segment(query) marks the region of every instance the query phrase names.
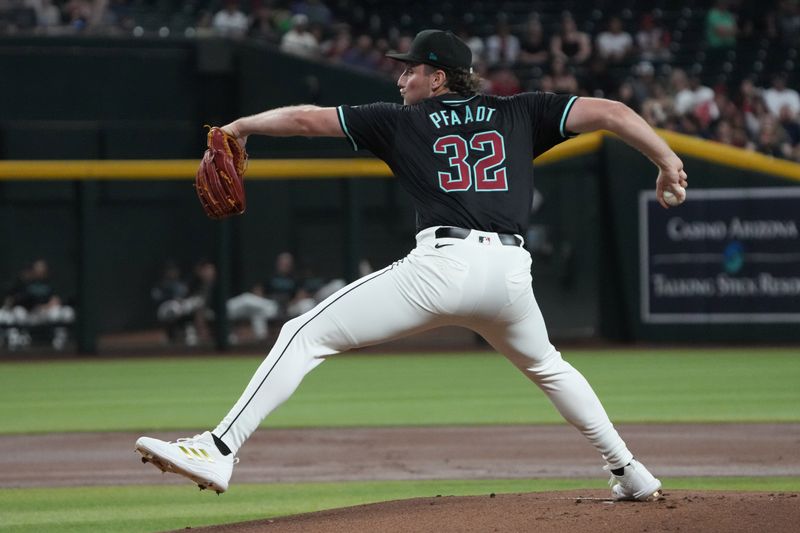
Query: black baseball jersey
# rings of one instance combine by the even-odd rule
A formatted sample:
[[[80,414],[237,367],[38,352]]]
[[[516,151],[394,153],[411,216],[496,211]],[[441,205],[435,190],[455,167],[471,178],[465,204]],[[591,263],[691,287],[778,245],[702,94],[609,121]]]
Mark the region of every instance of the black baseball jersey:
[[[417,230],[433,226],[454,226],[494,232],[523,234],[527,228],[533,192],[533,158],[573,135],[565,129],[567,116],[577,97],[537,92],[505,97],[478,95],[466,98],[453,93],[426,99],[415,105],[377,103],[359,106],[339,106],[338,113],[341,127],[355,150],[366,149],[385,161],[412,197],[417,213]]]

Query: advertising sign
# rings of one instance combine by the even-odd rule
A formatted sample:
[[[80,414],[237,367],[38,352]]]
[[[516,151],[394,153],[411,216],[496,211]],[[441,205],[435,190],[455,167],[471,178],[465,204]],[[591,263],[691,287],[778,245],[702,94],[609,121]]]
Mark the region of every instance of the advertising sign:
[[[685,323],[800,323],[800,187],[688,190],[688,200],[681,206],[665,210],[657,202],[654,191],[642,191],[639,197],[640,285],[641,316],[643,323],[658,324]]]

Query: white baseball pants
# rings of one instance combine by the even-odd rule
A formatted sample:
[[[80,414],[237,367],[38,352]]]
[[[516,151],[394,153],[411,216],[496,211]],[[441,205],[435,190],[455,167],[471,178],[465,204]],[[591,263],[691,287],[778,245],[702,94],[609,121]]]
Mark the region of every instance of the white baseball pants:
[[[524,374],[541,388],[565,419],[579,430],[613,468],[625,466],[633,457],[614,428],[595,393],[582,375],[561,357],[549,340],[544,322],[531,288],[531,256],[523,247],[502,244],[496,234],[472,230],[466,239],[435,238],[435,228],[428,228],[417,234],[417,246],[403,259],[344,287],[306,313],[285,323],[276,342],[235,405],[213,432],[235,453],[269,413],[291,396],[305,375],[330,356],[350,349],[376,344],[440,326],[457,325],[472,329],[513,362]]]

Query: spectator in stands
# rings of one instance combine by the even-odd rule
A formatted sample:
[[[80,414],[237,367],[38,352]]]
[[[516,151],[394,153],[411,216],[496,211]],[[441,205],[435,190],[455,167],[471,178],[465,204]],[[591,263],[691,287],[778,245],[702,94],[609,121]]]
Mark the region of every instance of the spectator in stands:
[[[311,59],[319,57],[320,53],[320,46],[318,40],[310,30],[307,16],[302,14],[296,14],[291,17],[292,27],[288,32],[284,34],[281,40],[280,49],[285,53]]]
[[[481,37],[473,34],[470,28],[466,25],[462,25],[457,29],[456,33],[468,46],[472,52],[473,64],[485,60],[486,45]],[[409,46],[410,44],[410,38],[408,38]]]
[[[373,47],[373,38],[366,34],[361,34],[356,39],[355,43],[349,50],[345,52],[341,59],[343,63],[351,66],[368,70],[376,70],[378,63]]]
[[[592,53],[592,47],[590,38],[587,34],[578,30],[576,23],[571,15],[567,12],[562,16],[560,32],[552,37],[550,46],[551,52],[554,58],[559,58],[573,65],[582,65],[588,60]]]
[[[253,11],[252,20],[249,30],[250,37],[274,44],[278,44],[281,40],[281,36],[274,20],[274,14],[271,8],[263,5],[258,7]]]
[[[110,0],[92,0],[92,15],[89,24],[90,28],[96,30],[105,31],[108,33],[113,33],[118,27],[118,21],[115,14],[110,8]]]
[[[660,85],[656,85],[649,98],[643,101],[642,106],[642,116],[653,128],[666,128],[668,120],[672,114],[672,101]]]
[[[518,38],[511,33],[508,22],[502,17],[497,23],[495,29],[495,33],[487,38],[486,43],[486,60],[490,68],[496,65],[507,66],[513,65],[517,61],[520,50],[520,43]]]
[[[534,17],[530,17],[526,25],[526,30],[520,44],[519,63],[523,65],[545,68],[550,64],[550,56],[549,43],[545,36],[541,22],[538,17]]]
[[[712,140],[724,144],[734,146],[734,130],[730,122],[726,120],[721,120],[716,123],[713,132]]]
[[[641,59],[655,63],[664,62],[669,60],[671,55],[669,48],[671,37],[669,32],[657,23],[655,16],[651,13],[645,13],[641,19],[639,30],[636,34],[636,43]]]
[[[777,119],[770,115],[768,115],[763,118],[756,142],[756,151],[770,156],[782,158],[792,158],[792,148],[785,132],[781,127]]]
[[[255,284],[251,289],[232,298],[227,301],[227,308],[228,319],[233,322],[243,320],[249,320],[253,335],[258,340],[266,340],[268,333],[268,321],[274,319],[279,316],[280,308],[276,301],[266,298],[262,284]]]
[[[626,104],[629,107],[638,113],[641,108],[641,102],[638,98],[633,86],[632,82],[629,80],[621,83],[617,89],[613,99]]]
[[[21,288],[28,283],[30,276],[30,267],[26,265],[19,273],[17,278],[6,291],[0,309],[0,346],[7,344],[9,350],[13,351],[29,345],[31,341],[31,337],[25,328],[27,315],[27,309],[17,303],[24,297],[21,292]]]
[[[786,86],[786,74],[776,74],[772,80],[772,86],[768,89],[763,91],[763,98],[769,112],[775,117],[780,117],[781,111],[784,107],[788,107],[792,117],[796,117],[800,112],[800,96],[797,91]]]
[[[190,345],[196,344],[197,340],[209,338],[209,322],[215,318],[213,307],[213,297],[217,274],[215,265],[206,259],[197,263],[189,297],[186,302],[185,309],[193,319],[194,332],[191,328],[187,329],[186,342]],[[254,337],[259,340],[265,339],[268,334],[268,321],[278,316],[280,307],[278,303],[265,297],[263,287],[257,283],[252,289],[226,300],[226,311],[228,320],[232,322],[248,320]],[[236,343],[237,337],[233,334],[229,340]]]
[[[674,99],[675,112],[679,115],[683,115],[692,111],[696,103],[694,94],[690,87],[689,78],[685,71],[681,69],[674,69],[671,74],[670,81],[671,92]],[[713,93],[704,95],[708,100],[713,99]]]
[[[216,268],[214,264],[206,259],[202,259],[195,264],[189,286],[189,296],[185,302],[185,312],[191,318],[185,329],[185,341],[187,345],[192,346],[196,345],[200,339],[206,340],[210,339],[209,320],[213,320],[213,290],[216,279]]]
[[[557,56],[552,59],[549,73],[542,78],[542,86],[540,90],[554,92],[562,94],[577,94],[579,89],[577,78],[569,71],[564,58]]]
[[[608,30],[600,33],[597,37],[596,42],[596,49],[598,57],[610,64],[623,64],[632,54],[634,49],[633,40],[630,34],[623,29],[623,23],[621,18],[617,16],[612,16],[608,23]]]
[[[715,102],[718,109],[720,117],[725,118],[732,117],[740,113],[736,105],[728,94],[727,87],[724,85],[718,85],[715,91]]]
[[[781,109],[779,116],[779,122],[786,134],[788,141],[792,147],[796,147],[800,142],[800,124],[797,116],[788,105],[784,105]]]
[[[739,111],[743,118],[746,130],[755,133],[758,128],[757,119],[754,113],[758,102],[761,102],[761,106],[765,108],[762,101],[759,89],[755,85],[751,78],[745,78],[740,82],[738,93],[736,97],[736,104]]]
[[[36,16],[37,27],[45,30],[56,27],[61,25],[62,21],[62,17],[60,9],[50,0],[26,0],[25,5],[34,9]]]
[[[755,149],[754,143],[750,142],[745,131],[740,122],[737,121],[737,116],[730,119],[721,119],[714,125],[711,139],[717,142],[740,148],[751,150]]]
[[[122,35],[130,35],[136,24],[135,12],[131,5],[132,0],[111,0],[109,8],[110,19],[113,20],[115,25],[123,31]],[[188,21],[184,22],[185,19],[179,14],[175,14],[180,21],[180,27],[189,26]]]
[[[293,318],[311,310],[315,305],[346,285],[344,279],[335,279],[327,281],[312,275],[308,270],[302,278],[296,272],[294,256],[288,252],[282,252],[276,257],[275,271],[268,283],[268,295],[279,304],[283,316],[287,318]]]
[[[705,24],[706,32],[706,42],[710,49],[729,49],[736,46],[737,27],[735,15],[729,9],[729,0],[717,0],[712,8],[708,11]]]
[[[704,131],[697,117],[693,114],[690,113],[676,117],[672,123],[668,123],[668,128],[672,130],[686,135],[698,137],[706,137],[710,136]]]
[[[332,38],[325,41],[321,44],[320,50],[323,57],[331,62],[336,63],[342,61],[342,57],[352,45],[352,36],[348,25],[339,25]]]
[[[72,322],[74,318],[74,310],[69,306],[62,303],[61,297],[56,294],[50,280],[49,267],[45,259],[39,258],[31,263],[29,280],[24,285],[22,292],[24,298],[21,304],[29,311],[29,320],[47,322]]]
[[[75,315],[74,310],[71,306],[63,304],[61,298],[56,294],[49,277],[49,268],[46,260],[39,258],[32,262],[30,266],[24,269],[6,298],[3,307],[15,318],[20,329],[39,326],[52,327],[52,346],[59,350],[64,348],[68,339],[68,326],[74,322]]]
[[[385,55],[391,51],[388,39],[381,37],[374,40],[373,54],[375,65],[374,69],[382,74],[393,79],[394,81],[393,74],[397,67],[398,62]]]
[[[286,6],[285,2],[272,3],[273,17],[273,21],[279,32],[282,35],[291,30],[293,23],[292,19],[293,13]]]
[[[744,149],[751,150],[755,150],[755,146],[748,136],[745,124],[743,113],[739,112],[727,118],[731,125],[732,129],[731,137],[732,139],[732,145]]]
[[[748,111],[744,113],[746,129],[750,138],[754,140],[758,137],[761,127],[762,122],[768,117],[771,116],[762,98],[759,97],[752,102],[752,108]]]
[[[797,47],[800,43],[800,2],[797,0],[781,0],[778,5],[778,9],[771,18],[774,33],[779,37],[783,45],[790,47]]]
[[[480,61],[473,64],[473,70],[475,74],[479,77],[479,91],[486,94],[490,92],[491,87],[491,83],[489,80],[489,69],[485,61]],[[397,62],[401,64],[403,63]]]
[[[203,10],[198,11],[195,24],[196,37],[205,38],[215,36],[217,33],[213,26],[213,19],[212,13],[208,10],[203,9]]]
[[[404,35],[399,36],[395,44],[394,51],[400,53],[407,53],[410,49],[411,44],[413,40],[413,35],[404,34]]]
[[[406,53],[410,50],[410,46],[414,36],[406,35],[400,35],[394,44],[393,51],[399,53]],[[396,81],[405,69],[405,64],[398,61],[394,61],[395,64],[390,76],[393,81]],[[480,65],[480,61],[476,65]]]
[[[329,26],[332,21],[332,15],[330,9],[320,0],[297,0],[291,3],[290,8],[293,14],[301,14],[306,16],[310,25],[319,25],[325,27]]]
[[[760,98],[759,91],[756,87],[753,78],[749,77],[745,77],[740,81],[738,94],[737,97],[737,105],[740,110],[747,111],[752,107],[755,99]]]
[[[728,96],[726,88],[720,87],[715,93],[715,102],[719,112],[719,119],[712,124],[710,130],[713,138],[718,126],[718,123],[723,121],[728,122],[731,129],[730,133],[732,138],[739,127],[743,128],[744,122],[742,113],[736,105],[734,101]],[[727,144],[735,145],[733,141]]]
[[[689,78],[688,86],[676,94],[675,108],[678,113],[682,115],[691,114],[698,120],[701,128],[707,128],[711,122],[719,118],[719,109],[717,105],[715,92],[709,87],[702,85],[700,78],[694,75]]]
[[[282,252],[276,257],[275,270],[267,285],[267,293],[270,298],[277,302],[282,310],[284,315],[288,316],[288,309],[295,299],[301,286],[295,272],[295,263],[294,256],[289,252]]]
[[[287,309],[287,317],[293,317],[298,316],[311,310],[319,303],[332,295],[340,289],[346,286],[346,281],[343,279],[335,279],[328,281],[321,277],[314,274],[311,269],[307,268],[303,271],[301,278],[302,282],[298,291]]]
[[[193,310],[187,305],[187,299],[189,295],[189,287],[182,279],[179,266],[173,260],[168,260],[163,267],[162,276],[151,290],[151,297],[157,307],[156,315],[160,323],[165,326],[167,335],[169,341],[177,341],[181,332],[185,328]]]
[[[232,37],[241,37],[247,34],[249,23],[247,15],[239,9],[239,0],[225,0],[225,7],[214,15],[212,22],[212,26],[216,33],[220,35]]]
[[[65,19],[70,27],[76,31],[82,31],[89,25],[93,18],[93,6],[91,0],[70,0],[63,5],[62,10]]]
[[[511,96],[520,93],[523,89],[519,80],[513,71],[509,68],[505,66],[498,66],[489,69],[489,88],[488,93],[499,96]]]
[[[644,101],[648,99],[655,93],[658,82],[655,77],[655,69],[652,63],[646,61],[642,61],[632,68],[633,76],[629,79],[634,95],[634,99],[641,105]]]

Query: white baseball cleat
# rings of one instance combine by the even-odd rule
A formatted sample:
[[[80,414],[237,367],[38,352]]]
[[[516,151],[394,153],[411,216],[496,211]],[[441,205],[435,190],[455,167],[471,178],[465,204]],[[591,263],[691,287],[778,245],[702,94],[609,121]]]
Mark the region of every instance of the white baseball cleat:
[[[208,489],[214,490],[219,494],[226,491],[232,474],[233,466],[238,463],[238,458],[234,458],[232,454],[224,455],[219,451],[214,442],[212,434],[208,431],[190,438],[179,439],[175,442],[168,442],[148,437],[141,437],[136,441],[135,451],[141,454],[143,463],[149,462],[164,472],[172,472],[188,478],[197,483],[201,490]]]
[[[624,467],[622,475],[617,475],[612,472],[609,484],[612,488],[612,496],[614,500],[639,501],[653,501],[662,498],[661,486],[661,482],[651,474],[643,464],[633,458],[630,463]],[[611,470],[608,464],[604,469]]]

